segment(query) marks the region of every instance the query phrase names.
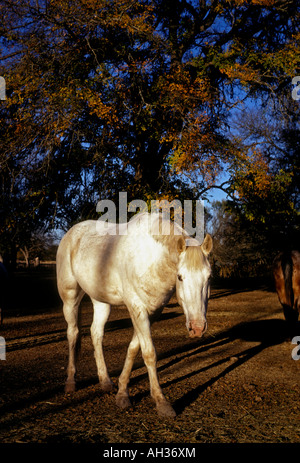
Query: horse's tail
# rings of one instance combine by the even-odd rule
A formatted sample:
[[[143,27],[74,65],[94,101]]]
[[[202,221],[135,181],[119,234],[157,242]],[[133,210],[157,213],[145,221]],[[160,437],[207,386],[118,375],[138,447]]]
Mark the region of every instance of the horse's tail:
[[[292,283],[293,271],[293,261],[290,253],[284,253],[281,260],[281,264],[284,277],[285,293],[287,305],[292,308],[293,308],[294,302],[293,281]]]

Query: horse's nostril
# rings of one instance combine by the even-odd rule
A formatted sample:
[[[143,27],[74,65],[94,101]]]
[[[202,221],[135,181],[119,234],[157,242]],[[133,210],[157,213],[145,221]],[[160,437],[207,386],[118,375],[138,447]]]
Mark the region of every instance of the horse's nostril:
[[[201,337],[204,333],[205,332],[207,327],[207,323],[206,321],[202,323],[197,323],[193,321],[191,322],[189,322],[189,328],[188,326],[189,336],[192,337]]]

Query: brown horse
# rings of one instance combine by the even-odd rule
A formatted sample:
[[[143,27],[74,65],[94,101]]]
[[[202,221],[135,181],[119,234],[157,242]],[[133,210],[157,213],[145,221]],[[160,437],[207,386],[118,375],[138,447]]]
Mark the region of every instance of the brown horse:
[[[294,325],[298,319],[300,308],[300,252],[294,250],[289,252],[282,252],[278,254],[274,260],[273,267],[273,273],[275,280],[275,285],[279,300],[283,307],[285,319],[289,324]]]

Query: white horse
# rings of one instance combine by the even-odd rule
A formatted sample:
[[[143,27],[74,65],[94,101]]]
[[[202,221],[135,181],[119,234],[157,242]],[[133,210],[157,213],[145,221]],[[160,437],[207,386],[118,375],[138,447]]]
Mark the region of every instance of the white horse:
[[[166,219],[160,214],[137,214],[128,224],[109,224],[99,221],[84,221],[72,227],[63,238],[57,251],[57,279],[59,293],[63,302],[64,315],[68,325],[67,334],[69,345],[69,359],[66,392],[75,391],[76,358],[80,344],[79,304],[85,292],[92,299],[94,314],[91,330],[100,385],[105,392],[111,390],[113,385],[109,377],[104,359],[102,345],[105,324],[109,316],[111,305],[126,305],[133,323],[134,333],[128,349],[123,369],[119,379],[119,387],[115,402],[123,409],[131,405],[128,393],[128,383],[134,361],[140,347],[149,377],[151,394],[156,404],[158,413],[162,416],[172,417],[176,415],[174,410],[165,398],[158,381],[156,366],[156,354],[151,335],[150,325],[154,316],[160,313],[173,294],[176,287],[177,299],[186,315],[186,325],[191,337],[201,337],[207,328],[206,315],[209,293],[210,266],[207,257],[212,248],[212,238],[207,234],[202,244],[188,236],[186,232],[177,224]]]

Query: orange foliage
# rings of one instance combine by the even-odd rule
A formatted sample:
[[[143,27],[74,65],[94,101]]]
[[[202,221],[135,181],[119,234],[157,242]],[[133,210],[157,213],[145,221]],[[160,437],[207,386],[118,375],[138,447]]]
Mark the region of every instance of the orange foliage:
[[[267,198],[272,184],[273,179],[267,159],[264,156],[259,149],[253,149],[251,152],[245,151],[240,152],[238,162],[235,169],[235,188],[237,193],[240,198],[246,198],[250,195],[254,197],[255,196],[262,198]]]

